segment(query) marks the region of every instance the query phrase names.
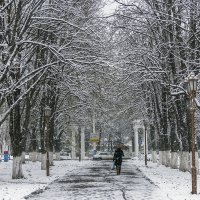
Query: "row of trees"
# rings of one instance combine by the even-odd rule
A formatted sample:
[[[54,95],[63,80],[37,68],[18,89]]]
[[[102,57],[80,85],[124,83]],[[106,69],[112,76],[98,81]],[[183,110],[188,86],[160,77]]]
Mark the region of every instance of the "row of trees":
[[[155,162],[156,152],[159,151],[159,157],[160,163],[173,168],[179,168],[184,171],[190,170],[189,159],[189,154],[191,150],[191,143],[190,116],[188,96],[180,92],[180,88],[185,88],[184,80],[190,72],[199,73],[199,59],[200,37],[199,32],[200,28],[199,23],[200,3],[196,0],[187,1],[183,0],[163,0],[159,1],[155,0],[126,1],[126,3],[116,0],[120,5],[113,17],[112,29],[117,30],[115,40],[118,44],[117,48],[118,56],[121,61],[118,65],[121,75],[119,83],[120,87],[122,102],[127,102],[124,107],[124,114],[137,118],[145,118],[149,125],[150,144],[152,152],[152,157]],[[180,166],[178,163],[178,159],[180,154]]]
[[[49,146],[51,152],[60,150],[59,146],[62,135],[67,133],[71,125],[88,125],[88,132],[92,132],[92,125],[95,118],[98,125],[100,134],[108,138],[114,138],[124,141],[132,135],[131,125],[132,121],[139,118],[144,119],[149,125],[150,146],[152,150],[153,160],[159,149],[161,163],[174,168],[180,167],[182,171],[190,170],[188,163],[191,145],[190,120],[187,104],[187,95],[179,94],[179,88],[184,87],[184,78],[192,71],[196,73],[199,71],[199,18],[200,6],[197,0],[170,0],[164,1],[150,0],[130,1],[130,3],[115,0],[120,5],[111,17],[103,18],[100,11],[103,5],[103,1],[83,0],[2,0],[0,4],[0,107],[2,111],[0,123],[8,122],[9,134],[11,141],[13,158],[13,178],[19,178],[23,176],[21,168],[22,154],[27,148],[26,144],[28,143],[31,151],[36,152],[39,146],[43,162],[46,154],[45,126],[48,126]],[[48,121],[46,120],[45,111],[46,106],[50,108],[51,113]],[[176,163],[180,152],[181,164]],[[31,157],[36,157],[33,152]],[[172,92],[177,94],[172,96]]]
[[[103,104],[105,108],[110,103],[105,100],[105,90],[107,86],[112,81],[108,57],[108,52],[109,46],[105,46],[109,39],[106,35],[106,27],[101,18],[99,18],[100,10],[103,5],[101,1],[85,0],[21,0],[2,0],[0,3],[0,65],[1,69],[0,80],[0,107],[2,111],[0,124],[8,122],[13,158],[13,169],[12,178],[20,178],[23,176],[22,169],[22,156],[24,151],[28,148],[25,144],[29,144],[29,148],[32,152],[36,152],[39,146],[43,161],[45,161],[47,141],[45,138],[45,127],[48,127],[49,143],[49,147],[51,152],[60,150],[58,142],[66,131],[66,124],[76,124],[80,125],[87,124],[92,124],[91,115],[95,113],[102,117],[105,111],[98,111]],[[44,112],[46,107],[50,108],[51,113],[48,122]],[[42,162],[42,168],[45,168],[45,162]],[[36,153],[31,153],[33,160]]]

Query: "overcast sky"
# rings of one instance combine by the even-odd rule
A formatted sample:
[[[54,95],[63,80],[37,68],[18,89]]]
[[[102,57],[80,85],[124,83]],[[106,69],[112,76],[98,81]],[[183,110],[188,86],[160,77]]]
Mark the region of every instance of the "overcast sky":
[[[118,5],[119,4],[112,0],[108,0],[110,1],[105,1],[108,2],[106,6],[105,6],[103,10],[105,15],[109,15],[112,14]]]

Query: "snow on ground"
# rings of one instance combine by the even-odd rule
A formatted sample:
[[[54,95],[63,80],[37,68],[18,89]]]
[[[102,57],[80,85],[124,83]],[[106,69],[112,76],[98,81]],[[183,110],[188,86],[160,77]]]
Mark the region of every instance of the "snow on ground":
[[[39,168],[41,167],[39,162],[35,162],[27,161],[23,166],[23,170],[25,178],[20,180],[12,180],[11,176],[12,160],[8,162],[0,162],[0,200],[21,200],[25,198],[23,198],[36,190],[45,188],[49,183],[59,178],[59,177],[63,177],[66,173],[80,171],[84,166],[89,164],[94,161],[89,160],[82,162],[77,161],[79,160],[68,160],[54,161],[54,166],[51,167],[50,173],[50,177],[46,177],[46,171],[43,171]],[[148,166],[146,167],[143,160],[133,159],[135,160],[128,160],[129,164],[136,165],[139,170],[156,185],[160,188],[155,195],[155,197],[158,196],[158,191],[160,194],[167,193],[168,198],[172,200],[195,200],[200,199],[200,174],[197,179],[198,186],[197,184],[198,195],[191,195],[191,174],[188,172],[181,172],[178,170],[163,166],[160,166],[152,162],[148,162]],[[154,194],[150,200],[155,200]]]
[[[28,195],[36,190],[45,188],[48,184],[58,178],[63,176],[68,172],[70,172],[74,170],[78,170],[80,168],[84,165],[84,162],[80,162],[77,160],[68,160],[54,161],[54,165],[50,169],[50,176],[48,177],[46,176],[46,172],[45,170],[41,170],[41,166],[40,162],[36,162],[26,161],[26,164],[23,164],[23,169],[24,179],[14,180],[12,178],[12,160],[8,161],[10,162],[0,162],[0,200],[20,200],[24,199],[23,197]]]
[[[191,174],[188,172],[182,172],[177,169],[173,169],[169,167],[166,167],[162,165],[158,165],[157,163],[148,162],[147,167],[145,165],[143,160],[134,159],[131,162],[138,167],[143,174],[147,177],[156,185],[160,188],[160,192],[165,192],[169,198],[169,199],[174,200],[199,200],[200,198],[200,175],[197,176],[197,195],[193,194],[192,196],[191,192],[192,184]]]
[[[49,188],[43,192],[36,195],[32,195],[27,199],[34,200],[44,200],[48,199],[55,200],[116,200],[149,200],[153,199],[160,200],[170,200],[165,193],[160,193],[160,189],[149,181],[137,168],[137,167],[130,162],[126,160],[123,164],[122,172],[120,176],[116,176],[116,170],[111,170],[112,160],[106,161],[98,161],[86,162],[84,168],[78,171],[74,171],[67,174],[63,177],[47,187]]]

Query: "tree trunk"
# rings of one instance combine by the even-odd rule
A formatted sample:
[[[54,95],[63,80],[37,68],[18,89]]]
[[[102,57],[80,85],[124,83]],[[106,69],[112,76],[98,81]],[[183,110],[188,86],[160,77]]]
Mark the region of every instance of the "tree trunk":
[[[44,170],[46,169],[46,156],[45,141],[45,127],[44,112],[45,102],[44,93],[43,96],[41,100],[40,115],[39,123],[40,139],[40,143],[41,147],[40,152],[41,165],[41,169]]]
[[[19,179],[23,178],[22,167],[22,161],[21,156],[13,156],[13,163],[12,174],[12,178],[15,179]]]
[[[167,111],[167,97],[168,89],[164,86],[162,86],[162,96],[161,94],[162,108],[161,125],[161,132],[159,140],[160,141],[159,150],[160,151],[159,154],[162,157],[160,163],[166,166],[170,166],[170,153],[169,155],[170,147],[169,141],[168,128]]]
[[[157,153],[156,150],[157,152],[156,139],[155,134],[156,134],[154,125],[152,124],[150,124],[150,132],[151,146],[152,161],[153,163],[157,163]]]
[[[184,151],[180,152],[180,163],[179,170],[184,171],[182,172],[189,171],[190,171],[191,167],[190,166],[190,156],[188,151]]]
[[[38,154],[37,157],[37,161],[41,162],[42,160],[42,153],[40,152],[36,153]]]
[[[60,152],[55,152],[55,160],[61,160]]]
[[[32,162],[36,162],[37,160],[38,153],[36,151],[32,151],[31,153],[30,151],[31,156],[31,160]]]
[[[152,150],[151,154],[152,156],[152,161],[153,163],[157,163],[157,152]]]
[[[31,149],[30,155],[31,155],[30,161],[31,160],[32,162],[36,162],[38,159],[37,160],[38,155],[37,148],[37,143],[36,132],[35,128],[32,129],[31,140],[31,145],[30,143],[31,147],[30,149]]]
[[[45,133],[44,135],[45,131],[45,125],[44,114],[45,100],[44,95],[41,100],[40,115],[39,123],[40,139],[40,148],[41,146],[40,152],[43,154],[47,153],[46,152],[45,147]]]
[[[54,160],[53,157],[53,152],[51,150],[49,153],[49,165],[52,166],[54,165],[53,160]]]
[[[178,169],[179,165],[179,155],[178,151],[180,150],[180,145],[179,141],[177,137],[178,134],[176,128],[176,115],[173,113],[176,113],[176,110],[172,109],[174,108],[173,104],[174,106],[173,99],[171,99],[171,103],[172,102],[170,107],[168,113],[168,117],[170,125],[170,138],[171,154],[171,159],[170,164],[171,162],[171,167],[175,169]]]
[[[50,154],[49,158],[49,162],[50,166],[53,166],[53,154],[54,138],[54,117],[53,113],[54,111],[52,108],[52,110],[51,114],[52,112],[51,118],[49,124],[49,129],[46,131],[49,131],[49,135],[48,133],[49,137],[48,142],[49,142],[48,147],[49,145],[49,156]]]
[[[54,147],[55,151],[55,158],[56,160],[60,160],[61,159],[60,154],[60,148],[61,142],[59,138],[57,140],[56,138],[54,145],[55,143]]]
[[[22,158],[21,158],[23,150],[24,150],[23,145],[22,143],[23,139],[20,128],[21,117],[20,112],[20,104],[17,104],[10,113],[9,130],[9,132],[11,140],[12,149],[13,159],[16,162],[13,162],[13,171],[12,178],[15,179],[23,178],[22,169]],[[20,94],[20,90],[16,90],[13,95],[14,97],[14,102],[18,98]],[[10,97],[8,100],[9,103],[13,102]]]
[[[41,170],[46,170],[46,163],[47,157],[46,153],[42,153],[41,156]]]
[[[26,149],[27,136],[29,133],[29,128],[28,130],[30,119],[30,110],[31,108],[30,103],[30,99],[27,95],[25,103],[26,104],[25,107],[25,116],[23,117],[24,119],[22,130],[22,134],[23,142],[22,141],[23,146],[23,150],[25,153]],[[25,163],[25,159],[22,159],[22,163]]]
[[[23,150],[21,158],[22,162],[22,164],[25,164],[25,152]]]
[[[179,167],[179,161],[180,163],[179,158],[179,153],[177,152],[171,152],[171,167],[174,169],[178,169]]]

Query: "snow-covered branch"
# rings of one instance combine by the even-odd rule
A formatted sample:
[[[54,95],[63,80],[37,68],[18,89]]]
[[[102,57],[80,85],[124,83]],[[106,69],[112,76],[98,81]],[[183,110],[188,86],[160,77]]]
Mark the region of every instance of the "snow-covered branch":
[[[199,110],[200,108],[200,103],[197,98],[193,99],[195,100],[196,105]]]
[[[45,69],[38,79],[37,80],[37,81],[32,84],[29,88],[30,89],[28,89],[21,95],[20,96],[7,110],[4,114],[3,112],[0,122],[0,125],[4,122],[10,113],[13,108],[24,99],[25,95],[26,97],[32,89],[37,86],[42,77],[45,75],[47,69]]]
[[[43,17],[45,16],[41,17],[32,17],[32,19],[43,20],[47,21],[48,20],[52,22],[53,21],[55,21],[61,23],[65,23],[69,25],[82,31],[85,31],[87,29],[84,29],[81,27],[69,22],[69,21],[64,20],[59,18],[47,17]]]

